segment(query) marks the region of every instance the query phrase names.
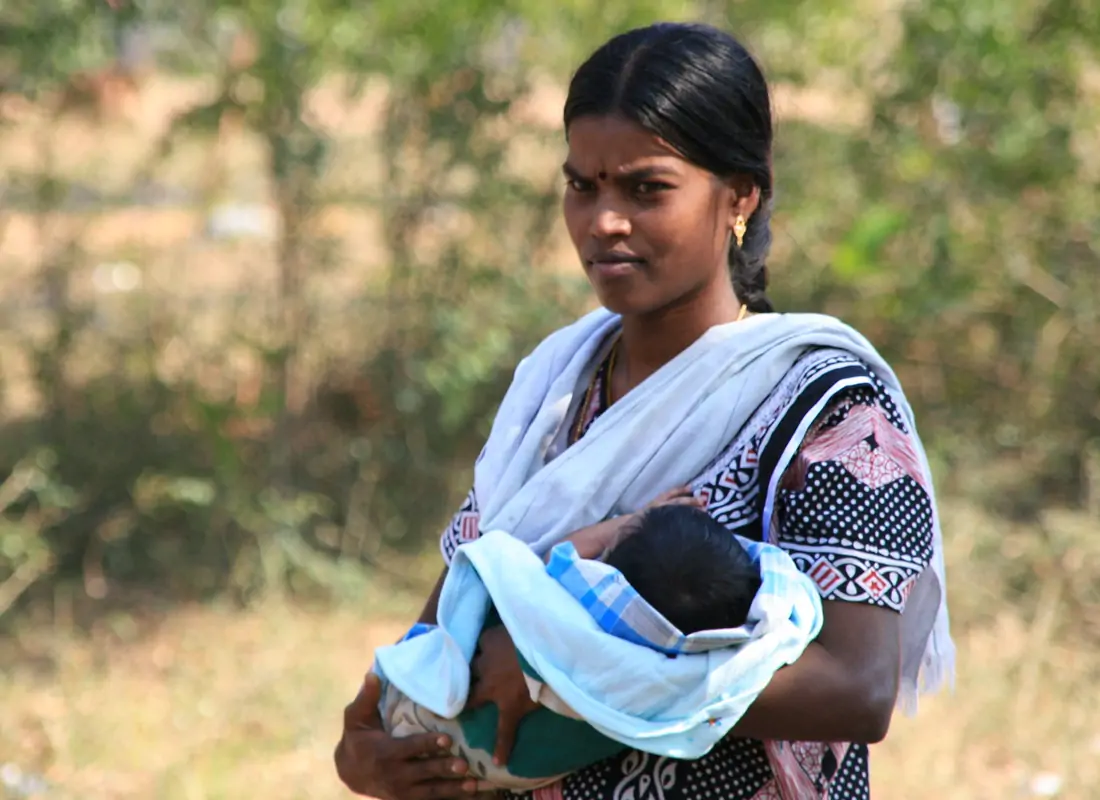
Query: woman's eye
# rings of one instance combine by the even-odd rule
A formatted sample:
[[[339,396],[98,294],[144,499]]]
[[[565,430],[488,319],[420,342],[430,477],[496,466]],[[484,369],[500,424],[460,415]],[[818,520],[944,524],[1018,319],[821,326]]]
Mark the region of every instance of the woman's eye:
[[[566,183],[568,188],[577,192],[585,192],[593,190],[593,184],[589,181],[578,179],[567,179]]]
[[[651,195],[672,188],[667,184],[656,182],[641,182],[635,188],[635,192],[640,195]]]

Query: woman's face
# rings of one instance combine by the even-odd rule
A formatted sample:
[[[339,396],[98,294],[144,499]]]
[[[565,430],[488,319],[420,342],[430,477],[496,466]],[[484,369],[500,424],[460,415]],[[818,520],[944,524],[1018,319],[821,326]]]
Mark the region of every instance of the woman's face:
[[[744,213],[750,198],[738,197],[732,186],[684,159],[670,146],[635,123],[617,116],[578,117],[568,128],[569,151],[563,170],[568,181],[564,202],[564,218],[576,250],[602,305],[621,315],[647,315],[686,303],[714,291],[729,293],[727,254],[732,229],[738,213]]]

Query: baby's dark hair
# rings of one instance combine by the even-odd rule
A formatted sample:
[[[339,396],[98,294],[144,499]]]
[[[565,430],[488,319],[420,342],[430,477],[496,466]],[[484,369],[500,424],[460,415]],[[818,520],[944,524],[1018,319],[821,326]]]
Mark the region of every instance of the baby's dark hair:
[[[760,574],[746,550],[728,530],[704,511],[690,506],[672,504],[652,508],[642,513],[634,526],[605,557],[605,562],[619,570],[637,592],[685,635],[699,631],[738,627],[745,623],[753,600],[761,584]]]

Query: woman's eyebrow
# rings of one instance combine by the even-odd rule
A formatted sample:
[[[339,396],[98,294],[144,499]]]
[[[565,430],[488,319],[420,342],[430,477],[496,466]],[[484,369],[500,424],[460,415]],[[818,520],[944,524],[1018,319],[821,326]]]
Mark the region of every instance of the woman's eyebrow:
[[[638,181],[642,181],[653,178],[675,176],[679,174],[677,170],[671,167],[659,165],[650,165],[637,168],[616,176],[617,179]]]
[[[673,167],[658,165],[648,165],[617,174],[613,176],[613,180],[641,181],[657,177],[678,176],[678,171]],[[562,165],[562,171],[567,178],[578,180],[585,179],[581,172],[567,162]]]
[[[567,162],[562,165],[562,172],[567,178],[575,180],[581,180],[585,178],[578,170]]]

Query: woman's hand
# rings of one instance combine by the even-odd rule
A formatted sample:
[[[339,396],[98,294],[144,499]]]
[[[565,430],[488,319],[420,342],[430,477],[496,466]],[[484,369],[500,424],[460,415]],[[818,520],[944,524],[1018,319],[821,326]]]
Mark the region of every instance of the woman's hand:
[[[516,730],[522,718],[539,706],[532,700],[510,635],[502,625],[483,631],[479,641],[479,652],[471,662],[471,675],[472,687],[467,703],[467,708],[475,708],[491,702],[496,704],[498,711],[497,735],[493,761],[498,766],[507,765],[515,740]]]
[[[450,800],[470,797],[479,790],[478,782],[467,775],[468,766],[465,761],[453,757],[448,750],[451,743],[447,737],[436,734],[425,734],[395,739],[383,731],[378,709],[381,690],[380,678],[370,673],[357,697],[345,708],[343,733],[334,755],[337,773],[343,783],[354,793],[386,800]]]
[[[681,486],[662,493],[640,511],[615,517],[578,530],[563,540],[571,542],[582,559],[596,559],[619,542],[623,536],[628,535],[632,525],[644,511],[658,506],[675,504],[690,505],[705,510],[705,504],[701,498],[696,497],[688,486]],[[549,559],[550,553],[546,552],[545,559]]]
[[[705,510],[705,504],[702,498],[695,496],[690,486],[680,486],[667,491],[657,496],[655,499],[645,506],[645,510],[665,505],[691,505],[701,509]]]

